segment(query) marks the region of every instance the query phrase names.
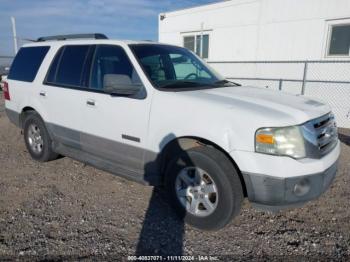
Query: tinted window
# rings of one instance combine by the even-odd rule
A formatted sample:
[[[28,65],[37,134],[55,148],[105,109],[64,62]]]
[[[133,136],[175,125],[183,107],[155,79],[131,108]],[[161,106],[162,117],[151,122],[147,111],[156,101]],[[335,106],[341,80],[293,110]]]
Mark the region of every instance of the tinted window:
[[[206,79],[210,79],[211,75],[207,72],[203,70],[199,70],[198,66],[194,63],[187,57],[177,54],[170,54],[171,62],[172,60],[174,68],[176,79],[182,80],[180,79],[190,79],[194,77],[186,77],[190,75],[194,76],[194,72],[197,72],[195,73],[199,78]]]
[[[140,59],[143,66],[151,80],[156,81],[166,80],[165,71],[165,67],[164,66],[160,55],[149,55],[151,56],[147,56]]]
[[[201,88],[216,87],[222,82],[223,78],[212,70],[207,65],[191,52],[184,48],[164,45],[146,45],[132,45],[130,46],[143,68],[145,73],[156,87],[163,88]]]
[[[350,25],[338,25],[332,27],[332,28],[329,51],[329,55],[340,55],[349,56],[350,54]]]
[[[46,46],[40,46],[36,47],[25,47],[20,49],[15,58],[10,70],[8,78],[11,79],[21,81],[32,82],[35,78],[40,66],[48,51],[50,47]]]
[[[194,36],[187,36],[185,37],[184,38],[184,47],[192,51],[195,51],[195,40]]]
[[[83,74],[84,67],[86,58],[89,50],[89,46],[66,46],[63,51],[62,56],[60,60],[59,66],[57,70],[55,83],[70,86],[80,86]]]
[[[122,84],[129,84],[140,83],[140,80],[137,74],[127,56],[123,48],[117,46],[101,45],[96,47],[96,50],[93,62],[91,77],[90,86],[91,88],[100,90],[103,89],[105,77],[107,75],[114,75],[114,79]]]
[[[62,52],[64,49],[65,48],[61,48],[57,53],[55,56],[54,60],[51,65],[49,71],[46,81],[49,83],[54,83],[56,79],[56,76],[58,64],[60,60],[62,53]]]
[[[198,35],[196,37],[196,49],[195,51],[198,56],[201,56],[201,37],[202,36]]]
[[[209,50],[209,35],[203,35],[202,42],[202,58],[208,58]]]

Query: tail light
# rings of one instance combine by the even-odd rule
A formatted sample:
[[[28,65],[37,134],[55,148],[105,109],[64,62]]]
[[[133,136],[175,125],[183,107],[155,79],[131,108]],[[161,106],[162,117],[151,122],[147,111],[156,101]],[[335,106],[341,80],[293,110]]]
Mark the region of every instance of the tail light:
[[[3,92],[4,96],[5,101],[6,100],[10,100],[10,96],[8,83],[6,82],[4,82]]]

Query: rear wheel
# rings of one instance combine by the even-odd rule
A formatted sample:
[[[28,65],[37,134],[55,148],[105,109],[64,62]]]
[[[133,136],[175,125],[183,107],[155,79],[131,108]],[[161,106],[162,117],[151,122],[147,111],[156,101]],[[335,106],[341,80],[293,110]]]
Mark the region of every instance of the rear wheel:
[[[166,177],[166,183],[167,191],[170,195],[170,200],[178,214],[184,221],[198,228],[208,230],[217,230],[228,224],[240,211],[243,198],[243,192],[241,182],[237,171],[231,162],[222,152],[210,147],[202,146],[183,151],[170,162],[167,168]]]
[[[52,141],[46,128],[44,123],[39,115],[35,113],[29,113],[24,121],[24,138],[27,149],[33,159],[42,162],[44,162],[56,159],[58,156],[58,154],[52,151]]]

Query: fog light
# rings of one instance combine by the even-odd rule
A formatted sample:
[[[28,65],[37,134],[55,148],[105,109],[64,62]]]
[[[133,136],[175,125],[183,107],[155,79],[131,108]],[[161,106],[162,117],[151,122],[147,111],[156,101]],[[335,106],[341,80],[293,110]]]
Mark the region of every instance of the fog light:
[[[310,183],[308,179],[302,179],[297,183],[295,184],[294,189],[294,193],[295,195],[300,197],[305,195],[309,192],[311,187],[310,188]]]

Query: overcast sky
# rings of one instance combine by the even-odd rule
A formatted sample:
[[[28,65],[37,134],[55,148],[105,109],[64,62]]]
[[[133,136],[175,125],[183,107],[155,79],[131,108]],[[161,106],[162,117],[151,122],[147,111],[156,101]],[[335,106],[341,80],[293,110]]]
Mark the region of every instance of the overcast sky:
[[[97,32],[104,33],[111,38],[127,39],[158,40],[158,14],[162,12],[214,2],[219,0],[0,0],[0,55],[9,55],[13,54],[13,45],[11,24],[10,17],[15,15],[17,26],[17,33],[19,38],[24,38],[35,39],[40,36],[59,34]]]

